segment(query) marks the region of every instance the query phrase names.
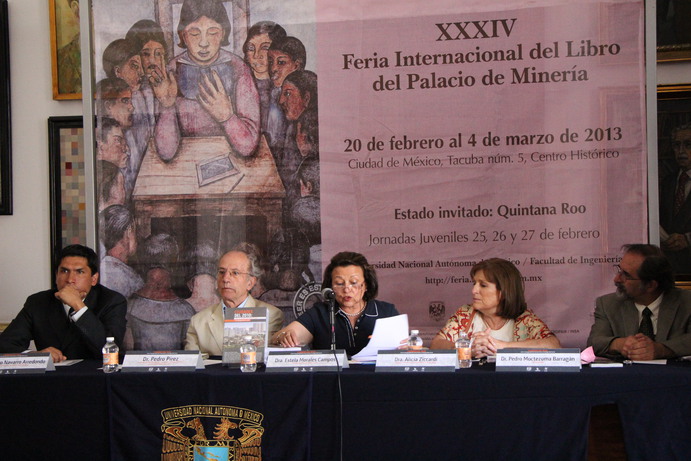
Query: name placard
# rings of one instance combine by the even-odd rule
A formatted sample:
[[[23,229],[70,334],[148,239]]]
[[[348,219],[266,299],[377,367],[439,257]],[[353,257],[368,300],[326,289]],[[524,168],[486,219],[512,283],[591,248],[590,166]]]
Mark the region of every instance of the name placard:
[[[395,350],[386,351],[380,350],[377,356],[375,371],[378,372],[454,372],[457,364],[456,350],[435,350],[421,351],[417,350],[413,351]]]
[[[497,350],[496,361],[496,371],[506,371],[513,372],[517,371],[540,372],[575,372],[580,371],[581,367],[580,352],[579,348],[545,349],[507,348]]]
[[[46,352],[29,352],[23,353],[0,354],[0,375],[42,373],[46,371],[54,371],[55,367],[50,353]]]
[[[199,351],[191,351],[178,350],[174,351],[128,351],[124,358],[122,368],[122,372],[166,372],[173,371],[177,372],[186,371],[193,371],[204,368],[203,360]]]
[[[348,368],[348,362],[346,352],[342,349],[333,351],[328,350],[292,351],[280,352],[282,351],[273,351],[269,352],[266,363],[266,372],[308,372],[331,371],[338,371],[343,368]]]

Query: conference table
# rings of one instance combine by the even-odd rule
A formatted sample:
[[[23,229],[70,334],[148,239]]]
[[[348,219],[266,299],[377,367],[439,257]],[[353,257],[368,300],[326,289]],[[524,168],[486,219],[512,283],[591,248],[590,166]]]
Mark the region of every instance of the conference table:
[[[450,373],[374,372],[374,366],[353,366],[340,372],[244,373],[215,365],[193,372],[101,373],[98,362],[85,361],[44,374],[0,375],[1,460],[191,460],[220,453],[232,460],[508,460],[584,460],[587,454],[589,417],[594,405],[617,404],[628,460],[688,459],[691,448],[691,365],[672,361],[667,366],[635,364],[617,368],[584,368],[579,372],[496,372],[492,363]]]

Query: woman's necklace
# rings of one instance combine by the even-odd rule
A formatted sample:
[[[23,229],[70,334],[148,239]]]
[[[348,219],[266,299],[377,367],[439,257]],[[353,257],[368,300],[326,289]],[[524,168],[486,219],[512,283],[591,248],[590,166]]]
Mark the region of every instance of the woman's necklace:
[[[364,311],[366,306],[366,304],[365,304],[360,311],[359,311],[355,313],[351,314],[345,311],[341,308],[339,306],[339,310],[345,314],[347,316],[353,318],[359,317]]]

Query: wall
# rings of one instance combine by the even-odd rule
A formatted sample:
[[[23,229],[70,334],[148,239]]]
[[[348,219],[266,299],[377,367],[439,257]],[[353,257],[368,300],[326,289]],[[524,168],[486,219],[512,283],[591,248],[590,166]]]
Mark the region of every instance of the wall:
[[[33,292],[49,288],[51,283],[50,256],[49,170],[47,120],[49,116],[82,115],[81,101],[53,101],[52,93],[48,0],[8,0],[9,17],[12,143],[13,195],[13,215],[0,217],[0,322],[9,322],[22,306],[27,295]]]
[[[691,62],[682,62],[678,63],[662,63],[657,66],[657,85],[672,85],[683,84],[687,85],[691,84]]]
[[[52,96],[49,13],[47,0],[9,0],[12,106],[13,198],[14,215],[0,217],[0,323],[10,321],[19,310],[28,294],[49,288],[52,276],[50,272],[50,240],[49,181],[47,120],[49,116],[78,115],[82,113],[81,101],[53,101]],[[660,84],[691,83],[691,64],[662,64],[658,69],[658,80]]]

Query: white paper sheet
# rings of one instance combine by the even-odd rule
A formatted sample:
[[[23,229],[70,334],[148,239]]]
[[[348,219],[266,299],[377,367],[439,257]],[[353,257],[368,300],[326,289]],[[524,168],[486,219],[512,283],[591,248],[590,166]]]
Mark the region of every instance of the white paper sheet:
[[[409,327],[407,314],[402,314],[397,316],[377,319],[375,325],[371,338],[366,347],[352,357],[353,361],[362,362],[375,361],[379,350],[396,350],[409,335],[408,330]]]

